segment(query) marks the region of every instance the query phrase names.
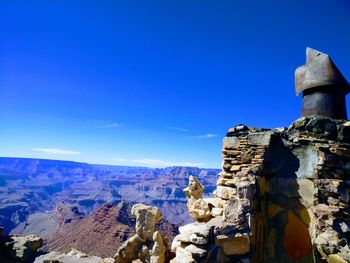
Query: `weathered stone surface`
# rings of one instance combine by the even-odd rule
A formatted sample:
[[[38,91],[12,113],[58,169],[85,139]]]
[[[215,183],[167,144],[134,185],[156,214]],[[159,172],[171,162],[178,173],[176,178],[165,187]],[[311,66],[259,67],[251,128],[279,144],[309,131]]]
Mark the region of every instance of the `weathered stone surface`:
[[[240,143],[238,138],[236,137],[225,137],[223,141],[224,149],[237,149],[239,147]]]
[[[350,232],[349,204],[350,198],[350,145],[341,141],[340,131],[350,124],[344,125],[345,121],[324,118],[306,117],[296,121],[288,129],[272,130],[250,128],[241,133],[234,129],[230,130],[231,149],[223,149],[223,170],[220,175],[214,195],[223,203],[222,209],[217,202],[208,202],[213,218],[204,224],[213,230],[208,236],[186,234],[176,241],[175,249],[191,246],[203,249],[200,262],[327,262],[350,262],[349,236]],[[188,256],[197,262],[194,252]]]
[[[223,252],[227,255],[243,255],[249,252],[250,250],[250,240],[248,235],[237,235],[236,237],[228,238],[225,237],[227,236],[217,236],[216,239],[216,244],[219,246],[223,248]]]
[[[254,196],[255,192],[255,182],[251,182],[248,180],[241,180],[236,184],[237,190],[237,195],[239,199],[247,199],[251,200]]]
[[[171,250],[172,252],[176,252],[177,247],[181,246],[181,242],[179,238],[180,236],[181,235],[176,235],[178,236],[175,236],[172,242],[171,246]]]
[[[237,183],[237,179],[235,178],[231,179],[225,178],[219,178],[217,182],[218,187],[219,185],[223,186],[227,186],[235,188]]]
[[[203,245],[208,243],[208,239],[204,237],[193,233],[194,234],[180,234],[177,236],[177,240],[181,242],[188,243],[190,243],[198,245]],[[175,247],[175,244],[174,245]]]
[[[211,210],[211,214],[213,217],[222,216],[223,214],[223,208],[214,208]]]
[[[181,235],[182,234],[189,236],[193,234],[204,237],[204,238],[208,238],[210,234],[212,231],[212,227],[209,225],[205,223],[193,223],[183,226],[179,227],[179,231]]]
[[[232,179],[234,175],[234,173],[231,173],[223,171],[219,174],[221,176],[219,177],[226,178]]]
[[[349,142],[350,142],[350,122],[347,122],[341,125],[340,124],[339,134],[338,132],[338,137],[340,141]]]
[[[198,181],[198,179],[193,176],[189,176],[189,183],[188,187],[184,189],[184,191],[188,199],[187,206],[190,214],[195,220],[201,222],[205,221],[204,222],[208,221],[211,217],[210,208],[208,204],[202,197],[203,191],[204,193],[204,188],[202,184]]]
[[[248,134],[248,144],[251,145],[258,145],[267,146],[271,143],[272,135],[273,137],[273,132],[271,131],[265,131],[267,132],[262,132],[252,133]]]
[[[216,197],[226,200],[227,200],[236,195],[237,191],[235,188],[223,186],[217,186],[215,193]]]
[[[292,149],[292,153],[297,157],[299,163],[299,167],[297,171],[296,170],[296,175],[298,178],[302,178],[313,177],[314,171],[317,167],[318,163],[318,155],[317,150],[313,147],[300,147],[293,150]]]
[[[195,261],[192,256],[191,252],[188,251],[181,247],[177,247],[176,252],[176,261],[179,263],[195,263]]]
[[[208,205],[213,207],[216,208],[222,208],[224,204],[223,203],[222,199],[218,198],[203,198],[203,199]]]
[[[136,232],[140,237],[143,240],[152,240],[153,234],[156,230],[156,224],[162,217],[161,213],[159,208],[148,206],[141,204],[137,204],[132,207],[131,213],[136,217],[136,224],[135,228]]]
[[[141,204],[137,204],[132,207],[131,212],[136,218],[136,227],[135,225],[136,234],[127,240],[118,248],[117,252],[114,257],[115,263],[128,263],[134,260],[139,259],[143,262],[158,263],[163,263],[165,260],[166,247],[163,238],[160,233],[156,229],[156,223],[160,220],[162,216],[159,209],[154,207],[148,206]]]
[[[335,139],[337,136],[337,127],[335,122],[330,119],[326,118],[312,118],[305,127],[307,131],[311,132],[320,136],[324,138]]]
[[[225,205],[223,215],[224,221],[234,224],[236,228],[241,229],[246,229],[248,226],[248,213],[250,209],[250,204],[249,200],[246,199],[242,200],[235,198],[231,198]]]
[[[39,254],[37,250],[43,246],[43,242],[42,238],[35,235],[24,236],[26,237],[16,236],[11,237],[12,241],[11,243],[13,252],[14,251],[16,259],[21,262],[29,262]]]
[[[206,256],[207,255],[207,251],[204,249],[199,247],[192,244],[190,245],[185,247],[185,250],[191,253],[191,255],[198,256],[196,257],[201,257],[201,258]]]
[[[231,172],[236,172],[241,170],[241,166],[239,165],[232,165],[230,169]]]

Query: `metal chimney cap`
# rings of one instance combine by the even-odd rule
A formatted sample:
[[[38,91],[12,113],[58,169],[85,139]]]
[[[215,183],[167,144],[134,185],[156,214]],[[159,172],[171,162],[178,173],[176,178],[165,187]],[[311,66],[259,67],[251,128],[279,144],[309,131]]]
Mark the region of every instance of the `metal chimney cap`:
[[[349,84],[336,66],[328,55],[314,49],[307,47],[306,50],[306,64],[297,68],[295,71],[295,90],[297,96],[302,92],[308,89],[317,87],[322,86],[335,86],[344,90],[346,94],[350,91],[350,87]]]

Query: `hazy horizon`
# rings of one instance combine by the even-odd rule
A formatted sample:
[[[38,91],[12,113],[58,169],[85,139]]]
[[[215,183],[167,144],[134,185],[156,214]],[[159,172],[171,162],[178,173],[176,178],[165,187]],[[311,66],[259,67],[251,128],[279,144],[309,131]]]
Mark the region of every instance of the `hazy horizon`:
[[[145,168],[156,169],[160,168],[158,169],[177,167],[193,168],[206,169],[212,169],[221,170],[221,168],[209,167],[188,166],[181,165],[177,166],[178,165],[168,166],[151,166],[131,165],[112,164],[104,163],[96,163],[84,162],[74,161],[67,159],[60,159],[40,158],[31,157],[11,156],[0,156],[0,160],[1,158],[8,159],[22,159],[33,160],[48,161],[67,162],[79,163],[93,165],[100,165],[105,166],[103,165],[109,166],[128,167]]]

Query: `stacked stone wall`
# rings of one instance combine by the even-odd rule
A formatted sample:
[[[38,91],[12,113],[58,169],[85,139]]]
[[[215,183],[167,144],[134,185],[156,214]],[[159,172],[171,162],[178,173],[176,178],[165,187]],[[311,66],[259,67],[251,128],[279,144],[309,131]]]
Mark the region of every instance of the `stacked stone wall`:
[[[212,219],[205,223],[194,223],[180,228],[180,234],[173,243],[173,250],[177,256],[174,262],[264,262],[268,263],[295,262],[350,262],[350,214],[349,205],[350,173],[350,123],[326,118],[301,118],[293,123],[288,129],[260,129],[239,125],[229,130],[223,141],[223,158],[222,169],[213,198],[204,199],[210,204]]]

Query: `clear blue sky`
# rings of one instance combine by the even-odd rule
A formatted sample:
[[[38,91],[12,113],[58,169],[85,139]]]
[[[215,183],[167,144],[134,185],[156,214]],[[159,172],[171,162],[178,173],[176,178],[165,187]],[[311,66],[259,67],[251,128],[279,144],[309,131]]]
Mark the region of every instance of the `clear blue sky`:
[[[350,2],[345,0],[313,1],[228,1],[190,1],[186,0],[138,1],[31,1],[1,0],[0,8],[0,156],[33,157],[113,164],[152,166],[189,165],[204,167],[220,167],[222,139],[229,128],[239,123],[262,127],[276,127],[287,126],[300,115],[301,97],[296,97],[294,91],[294,69],[305,62],[305,48],[309,46],[329,54],[348,80],[350,80]]]

